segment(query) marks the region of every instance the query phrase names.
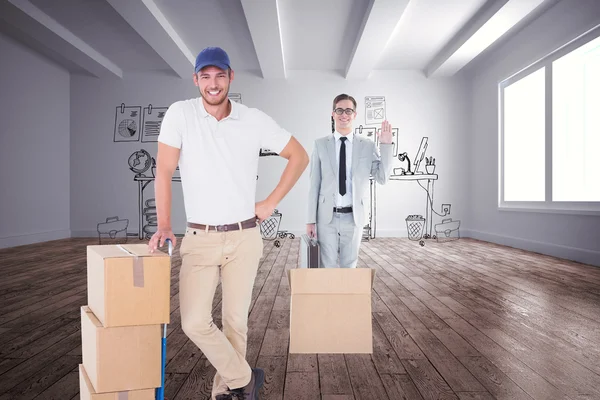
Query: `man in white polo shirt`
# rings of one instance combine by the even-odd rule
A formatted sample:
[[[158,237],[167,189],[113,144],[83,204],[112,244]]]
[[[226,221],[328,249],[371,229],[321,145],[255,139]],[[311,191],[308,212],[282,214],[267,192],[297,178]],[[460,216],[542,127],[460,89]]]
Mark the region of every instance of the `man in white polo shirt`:
[[[295,184],[308,164],[308,154],[294,137],[263,112],[229,100],[227,95],[234,76],[227,53],[220,48],[210,47],[205,49],[197,56],[193,81],[199,89],[200,97],[173,103],[164,116],[158,141],[157,168],[155,185],[158,220],[158,230],[149,242],[151,252],[170,238],[176,244],[171,224],[171,178],[179,163],[187,222],[187,229],[180,246],[181,264],[179,297],[182,329],[201,350],[217,371],[213,383],[213,399],[258,399],[258,392],[264,381],[264,371],[251,368],[246,360],[248,311],[263,244],[258,223],[270,216],[278,204]],[[279,183],[264,201],[255,202],[257,168],[261,147],[273,150],[288,161]],[[222,331],[215,326],[212,319],[212,303],[220,277],[222,285]]]

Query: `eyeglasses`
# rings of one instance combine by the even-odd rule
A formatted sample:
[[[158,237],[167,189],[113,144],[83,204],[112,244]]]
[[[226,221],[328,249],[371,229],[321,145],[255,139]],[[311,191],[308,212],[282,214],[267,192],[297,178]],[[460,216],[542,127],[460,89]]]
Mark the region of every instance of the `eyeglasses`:
[[[350,108],[345,109],[339,108],[338,108],[333,111],[338,115],[342,115],[344,113],[348,115],[350,115],[354,113],[354,110]]]

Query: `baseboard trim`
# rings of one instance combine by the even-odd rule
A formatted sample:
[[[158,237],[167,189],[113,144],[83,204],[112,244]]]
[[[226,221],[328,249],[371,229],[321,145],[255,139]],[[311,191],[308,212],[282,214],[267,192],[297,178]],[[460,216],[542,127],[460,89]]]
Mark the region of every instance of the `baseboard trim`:
[[[7,248],[25,245],[38,243],[69,238],[71,237],[71,230],[54,230],[56,231],[39,232],[30,234],[11,236],[0,238],[0,248]]]
[[[492,233],[479,231],[470,229],[472,230],[465,230],[463,236],[507,246],[543,254],[586,264],[600,267],[600,251],[596,251],[554,244],[519,238],[500,235]]]
[[[461,237],[465,238],[467,237],[534,252],[591,265],[600,267],[600,251],[590,250],[542,242],[526,239],[501,235],[470,229],[461,229]],[[32,234],[15,236],[0,238],[0,248],[5,248],[42,242],[63,239],[71,237],[85,237],[98,238],[98,233],[94,230],[58,230]],[[406,229],[377,229],[376,237],[408,237]],[[291,233],[298,237],[306,231],[299,230],[291,230],[287,233]]]
[[[408,235],[406,230],[392,229],[377,229],[376,234],[376,238],[379,237],[403,237],[408,238]]]
[[[71,233],[71,237],[84,238],[97,238],[99,233],[95,230],[88,230],[90,231],[84,230],[72,230]]]

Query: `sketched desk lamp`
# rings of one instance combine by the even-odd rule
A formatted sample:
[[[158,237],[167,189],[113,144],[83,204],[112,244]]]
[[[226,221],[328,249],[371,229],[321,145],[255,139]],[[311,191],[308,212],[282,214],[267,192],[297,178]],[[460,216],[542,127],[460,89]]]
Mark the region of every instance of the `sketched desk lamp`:
[[[398,155],[398,159],[402,162],[406,160],[408,161],[408,171],[402,171],[402,175],[411,175],[418,174],[419,167],[423,159],[424,159],[426,150],[428,146],[428,137],[423,137],[419,148],[416,156],[414,159],[413,168],[415,169],[411,172],[411,162],[406,151]]]

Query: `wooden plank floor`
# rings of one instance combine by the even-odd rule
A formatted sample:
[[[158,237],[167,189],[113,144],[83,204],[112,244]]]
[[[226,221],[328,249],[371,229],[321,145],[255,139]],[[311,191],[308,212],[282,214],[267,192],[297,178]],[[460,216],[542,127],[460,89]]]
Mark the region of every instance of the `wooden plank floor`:
[[[317,399],[328,400],[369,399],[600,399],[600,268],[580,264],[469,239],[445,243],[427,241],[424,247],[406,239],[379,238],[362,244],[359,267],[371,267],[377,270],[372,296],[374,355],[288,355],[289,293],[286,270],[297,267],[300,241],[287,238],[279,248],[267,241],[255,285],[249,320],[248,359],[251,365],[265,368],[267,379],[260,399]],[[0,395],[0,399],[77,399],[79,388],[77,366],[81,361],[80,306],[86,304],[86,278],[85,245],[97,243],[91,239],[70,239],[0,250]],[[177,250],[173,259],[171,310],[173,319],[168,330],[168,354],[166,395],[168,399],[208,399],[214,370],[202,354],[187,338],[181,330],[177,296],[180,261]],[[220,287],[214,301],[215,321],[220,321]]]

